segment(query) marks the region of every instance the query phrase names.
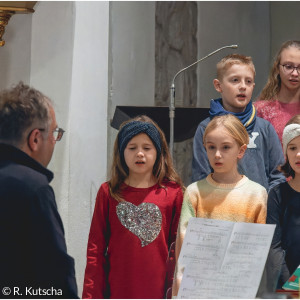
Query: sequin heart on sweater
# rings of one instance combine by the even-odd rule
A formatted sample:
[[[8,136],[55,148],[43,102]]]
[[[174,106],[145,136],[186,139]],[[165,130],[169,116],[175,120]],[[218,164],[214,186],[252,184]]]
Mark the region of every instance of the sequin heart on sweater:
[[[116,210],[117,215],[122,225],[138,237],[141,241],[142,248],[147,245],[154,241],[160,232],[161,229],[162,217],[161,213],[159,209],[155,204],[151,203],[143,203],[136,207],[133,203],[123,201],[118,204]]]

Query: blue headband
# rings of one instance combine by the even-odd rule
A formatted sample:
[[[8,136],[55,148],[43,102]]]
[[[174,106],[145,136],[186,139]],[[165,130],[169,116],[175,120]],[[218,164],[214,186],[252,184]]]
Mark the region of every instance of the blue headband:
[[[124,151],[129,141],[135,136],[141,133],[143,133],[147,134],[152,141],[157,151],[157,158],[160,156],[161,152],[161,140],[160,135],[157,129],[153,124],[139,121],[131,121],[122,127],[118,135],[118,144],[121,160],[123,163],[124,161]]]

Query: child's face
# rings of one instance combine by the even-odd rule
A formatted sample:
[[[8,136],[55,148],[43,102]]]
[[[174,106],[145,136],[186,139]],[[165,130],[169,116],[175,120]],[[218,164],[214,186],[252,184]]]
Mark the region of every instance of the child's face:
[[[153,167],[155,163],[157,155],[157,151],[153,143],[147,134],[142,133],[133,137],[129,142],[126,147],[124,151],[124,156],[126,164],[129,170],[129,175],[137,174],[142,176],[147,175],[152,176]]]
[[[248,103],[250,102],[255,84],[254,81],[254,74],[252,69],[248,65],[240,64],[234,64],[226,70],[221,80],[215,79],[213,82],[216,90],[221,93],[223,106],[227,111],[238,113],[244,111]]]
[[[291,167],[295,172],[296,174],[300,174],[300,136],[299,136],[295,138],[288,144],[286,153]]]
[[[300,88],[300,75],[297,71],[296,69],[288,70],[292,67],[300,67],[300,51],[298,48],[294,47],[290,47],[288,48],[283,50],[281,54],[281,56],[279,68],[279,72],[281,80],[281,88],[285,87],[285,88],[293,90],[296,90]],[[288,67],[283,67],[283,65],[287,66]]]
[[[206,135],[205,140],[205,146],[209,162],[215,173],[223,173],[224,175],[229,174],[233,171],[237,172],[237,166],[238,160],[242,158],[245,152],[247,147],[246,145],[240,146],[238,144],[229,134],[227,130],[222,126],[211,131]]]

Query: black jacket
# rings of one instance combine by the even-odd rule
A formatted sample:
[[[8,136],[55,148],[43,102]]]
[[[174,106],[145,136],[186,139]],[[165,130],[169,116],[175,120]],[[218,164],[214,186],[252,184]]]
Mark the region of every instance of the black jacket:
[[[67,254],[63,225],[57,207],[53,190],[49,184],[53,177],[52,173],[22,151],[12,146],[0,144],[0,297],[9,298],[34,298],[78,298],[74,266],[74,259]]]

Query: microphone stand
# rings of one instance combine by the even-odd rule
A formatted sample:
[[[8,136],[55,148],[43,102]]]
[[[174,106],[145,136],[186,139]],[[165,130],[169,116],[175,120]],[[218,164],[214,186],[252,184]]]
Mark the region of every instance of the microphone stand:
[[[188,66],[182,69],[176,73],[172,81],[170,91],[170,103],[169,108],[170,128],[170,139],[169,148],[171,156],[173,159],[174,151],[174,129],[175,109],[175,80],[178,75],[184,71],[204,60],[209,57],[218,52],[226,48],[230,48],[234,49],[238,48],[238,45],[232,45],[228,46],[225,46],[218,49],[212,52],[206,56],[200,59]]]

